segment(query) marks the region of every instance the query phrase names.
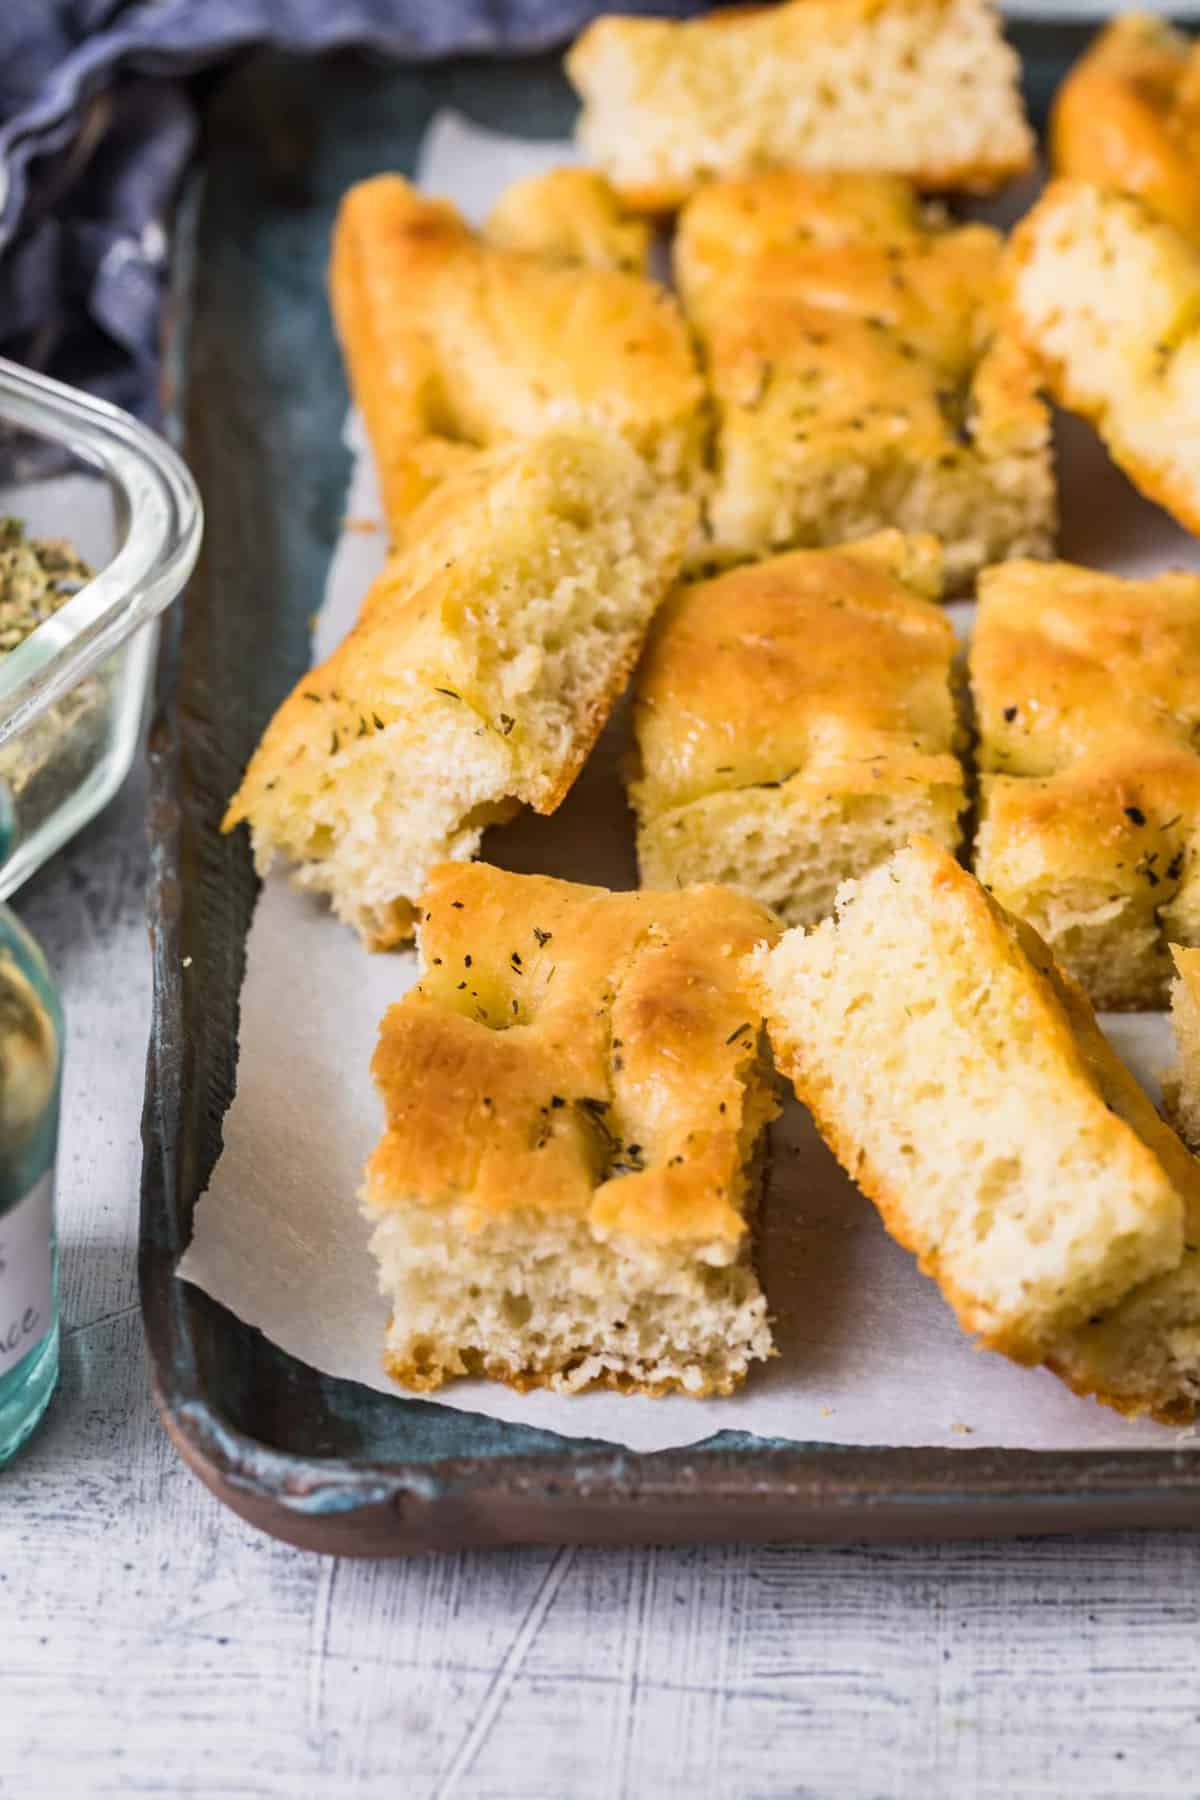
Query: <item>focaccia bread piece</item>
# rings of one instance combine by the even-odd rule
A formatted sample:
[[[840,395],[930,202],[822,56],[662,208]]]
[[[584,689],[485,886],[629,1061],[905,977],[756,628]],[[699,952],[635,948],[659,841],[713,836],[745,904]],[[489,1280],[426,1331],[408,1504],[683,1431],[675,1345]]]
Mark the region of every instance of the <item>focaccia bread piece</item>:
[[[653,234],[647,221],[630,210],[600,171],[565,165],[511,184],[496,202],[485,223],[484,234],[488,242],[501,249],[543,256],[556,261],[645,274]]]
[[[566,58],[567,72],[584,102],[576,135],[589,160],[598,164],[630,203],[654,211],[678,207],[702,182],[777,167],[861,170],[901,174],[926,187],[990,191],[1031,164],[1034,145],[1019,94],[1017,57],[1004,41],[996,13],[986,0],[793,0],[788,4],[732,10],[685,23],[617,15],[603,16],[585,30]]]
[[[1193,237],[1200,237],[1200,46],[1156,15],[1134,12],[1118,16],[1105,26],[1059,88],[1052,110],[1050,129],[1051,162],[1056,173],[1139,197],[1153,211]]]
[[[1064,564],[1013,563],[984,572],[968,661],[979,736],[980,816],[974,862],[977,875],[1003,905],[1030,921],[1101,1009],[1164,1006],[1171,969],[1167,943],[1200,944],[1200,575],[1174,572],[1139,581]]]
[[[1141,202],[1078,180],[1053,181],[1014,233],[1010,249],[1013,322],[1028,349],[1040,361],[1048,388],[1058,403],[1092,421],[1113,458],[1145,496],[1165,507],[1187,530],[1200,530],[1200,243],[1155,215]]]
[[[773,1354],[765,1300],[754,1271],[750,1242],[761,1182],[760,1139],[778,1108],[775,1085],[760,1049],[761,1024],[738,975],[745,952],[778,934],[770,913],[743,897],[710,886],[683,894],[621,893],[476,865],[438,867],[421,902],[422,980],[384,1018],[373,1070],[386,1110],[386,1130],[367,1167],[364,1199],[383,1291],[392,1303],[384,1366],[399,1384],[424,1391],[466,1374],[570,1393],[598,1385],[648,1393],[727,1394],[743,1380],[751,1363]]]
[[[837,550],[793,552],[678,589],[657,613],[635,684],[636,776],[629,791],[637,817],[640,878],[647,888],[722,882],[773,906],[789,924],[813,924],[829,912],[840,881],[864,873],[920,830],[955,849],[965,800],[963,771],[954,753],[958,730],[951,676],[955,634],[941,607],[941,553],[936,539],[885,532]]]
[[[964,1330],[1016,1360],[1033,1364],[1060,1352],[1068,1334],[1181,1260],[1185,1211],[1200,1191],[1200,1171],[1102,1037],[1085,996],[1060,972],[1032,929],[1006,914],[943,848],[916,838],[893,858],[839,892],[836,915],[807,933],[796,929],[749,959],[750,984],[764,1012],[775,1056],[842,1164],[878,1207],[888,1228],[937,1282]]]
[[[948,226],[938,209],[921,206],[910,184],[880,176],[777,173],[706,187],[683,211],[675,246],[677,284],[704,351],[716,414],[715,473],[707,507],[708,544],[695,557],[718,565],[783,550],[840,543],[892,526],[942,537],[952,594],[989,560],[1050,553],[1057,521],[1048,417],[1032,361],[1000,323],[1002,239],[984,225]]]
[[[1176,1044],[1176,1060],[1163,1079],[1164,1110],[1172,1123],[1193,1152],[1200,1151],[1200,949],[1171,945],[1175,974],[1170,993],[1171,1022]]]
[[[637,274],[568,264],[494,247],[472,232],[451,204],[423,196],[400,176],[382,175],[352,187],[341,202],[334,233],[330,281],[334,313],[355,397],[363,412],[380,476],[386,512],[394,532],[429,489],[481,447],[573,422],[601,425],[626,438],[661,479],[687,486],[699,466],[703,434],[703,386],[677,302],[662,287]]]
[[[391,946],[411,936],[414,903],[434,862],[475,855],[484,826],[508,816],[520,802],[551,813],[564,797],[634,666],[652,614],[676,575],[695,514],[692,501],[657,484],[631,447],[609,434],[575,427],[482,453],[440,486],[412,516],[402,540],[366,598],[356,627],[322,665],[305,675],[274,717],[225,816],[224,829],[249,822],[258,867],[265,871],[277,855],[293,865],[296,884],[329,896],[335,910],[373,949]]]

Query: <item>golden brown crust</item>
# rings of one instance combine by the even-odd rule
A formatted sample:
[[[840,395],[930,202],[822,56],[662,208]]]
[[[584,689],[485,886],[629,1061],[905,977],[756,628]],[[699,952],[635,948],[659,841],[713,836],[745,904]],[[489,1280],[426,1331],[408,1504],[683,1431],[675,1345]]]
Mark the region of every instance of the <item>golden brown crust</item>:
[[[627,438],[663,477],[687,483],[699,462],[703,389],[685,328],[671,295],[639,275],[571,265],[490,246],[474,235],[450,205],[423,196],[400,176],[386,175],[358,184],[342,200],[334,232],[330,280],[333,308],[356,399],[362,408],[377,462],[388,518],[395,532],[428,490],[481,446],[571,422],[601,424]]]
[[[1060,960],[1076,954],[1096,963],[1085,975],[1095,1003],[1117,1008],[1163,1003],[1168,970],[1166,935],[1194,930],[1200,858],[1200,576],[1175,572],[1139,582],[1070,565],[1013,562],[983,573],[969,665],[978,728],[982,802],[975,870],[1005,906],[1049,924],[1064,920]],[[1071,939],[1091,913],[1101,934],[1111,916],[1112,955],[1095,957]],[[1146,949],[1133,967],[1129,929],[1147,933]]]
[[[951,575],[959,580],[989,557],[1049,550],[1054,527],[1054,488],[1049,456],[1049,421],[1033,362],[1002,324],[1001,239],[982,224],[948,228],[938,214],[919,208],[911,187],[890,177],[777,172],[707,187],[684,208],[674,249],[678,288],[704,349],[717,417],[716,478],[708,512],[716,560],[733,560],[801,545],[828,544],[894,523],[944,536]]]
[[[652,234],[647,221],[633,213],[599,171],[569,164],[511,184],[494,205],[484,226],[484,237],[496,248],[546,257],[556,261],[646,275]]]
[[[1196,535],[1200,535],[1200,492],[1195,481],[1188,476],[1171,472],[1151,459],[1125,455],[1120,460],[1120,465],[1144,496],[1163,508],[1180,524]],[[1089,408],[1081,391],[1077,391],[1077,399],[1072,399],[1072,383],[1064,381],[1062,387],[1062,404],[1069,410],[1077,412],[1103,431],[1103,410]]]
[[[982,769],[1025,775],[1053,773],[1086,755],[1101,754],[1153,739],[1159,748],[1190,748],[1200,727],[1200,574],[1176,570],[1139,580],[1066,563],[1014,561],[983,573],[970,662],[980,732]]]
[[[580,1358],[554,1363],[544,1367],[518,1366],[494,1356],[470,1351],[461,1354],[462,1370],[415,1362],[385,1350],[383,1365],[386,1375],[412,1392],[432,1392],[465,1375],[499,1381],[521,1394],[562,1386],[561,1377],[569,1375]],[[698,1386],[671,1379],[646,1383],[618,1370],[606,1369],[590,1377],[586,1387],[592,1391],[599,1389],[654,1398],[679,1393],[695,1399],[727,1397],[744,1384],[746,1371],[722,1381],[712,1381]]]
[[[358,622],[334,652],[300,681],[272,720],[224,817],[223,830],[250,823],[260,868],[278,854],[295,867],[298,883],[326,894],[372,948],[385,948],[411,935],[412,905],[433,862],[475,854],[482,829],[510,817],[520,803],[551,813],[565,795],[630,675],[655,606],[677,571],[695,515],[694,503],[657,482],[629,446],[607,433],[573,427],[480,453],[428,496],[402,529],[397,547],[364,601]]]
[[[1169,948],[1177,974],[1195,1000],[1200,1004],[1200,948],[1187,948],[1172,944]]]
[[[1069,74],[1055,97],[1050,126],[1051,161],[1055,172],[1134,195],[1184,232],[1200,237],[1200,48],[1155,15],[1130,12],[1110,21]]]
[[[670,210],[685,201],[707,178],[734,176],[766,167],[846,167],[902,173],[925,187],[988,191],[1029,167],[1034,147],[1017,91],[1015,58],[1003,43],[993,11],[978,0],[792,0],[792,4],[724,9],[685,23],[610,15],[593,21],[566,58],[567,72],[585,103],[577,131],[590,160],[600,163],[629,204],[651,212]]]
[[[739,958],[757,941],[774,939],[778,929],[766,909],[724,890],[706,887],[675,894],[616,894],[541,877],[516,876],[482,865],[449,864],[435,870],[421,904],[423,979],[384,1019],[373,1069],[387,1112],[388,1127],[368,1166],[367,1205],[380,1216],[395,1206],[467,1204],[479,1219],[523,1211],[584,1216],[601,1235],[614,1232],[651,1242],[738,1240],[747,1228],[742,1211],[748,1076],[757,1068],[759,1026],[738,976]]]
[[[677,589],[657,615],[638,675],[634,718],[642,770],[634,800],[642,819],[713,793],[781,783],[810,774],[830,789],[902,790],[914,782],[961,784],[961,770],[951,751],[956,730],[949,680],[954,638],[949,619],[929,601],[941,592],[940,550],[936,540],[889,532],[837,550],[793,552]],[[870,666],[873,680],[864,685],[862,671]]]
[[[461,631],[488,557],[491,510],[515,503],[514,484],[538,480],[538,469],[517,447],[477,456],[423,502],[364,599],[356,624],[329,657],[302,677],[274,715],[221,822],[224,832],[253,817],[259,807],[277,804],[280,795],[325,781],[341,753],[395,722],[417,701],[431,709],[443,703],[478,714],[479,726],[501,741],[507,736],[493,697],[487,695],[470,634]],[[594,739],[598,721],[587,723]]]

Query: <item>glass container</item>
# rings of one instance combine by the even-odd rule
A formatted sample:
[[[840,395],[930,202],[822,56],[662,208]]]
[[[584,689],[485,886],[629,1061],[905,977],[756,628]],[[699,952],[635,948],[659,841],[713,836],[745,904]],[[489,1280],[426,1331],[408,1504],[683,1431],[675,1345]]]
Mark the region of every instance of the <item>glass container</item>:
[[[15,648],[0,655],[0,799],[9,827],[0,840],[0,900],[11,896],[33,872],[107,803],[127,776],[139,743],[154,662],[158,616],[181,589],[196,562],[203,516],[196,488],[183,462],[164,440],[119,409],[0,358],[0,514],[20,519],[30,537],[64,539],[95,568],[95,576]]]

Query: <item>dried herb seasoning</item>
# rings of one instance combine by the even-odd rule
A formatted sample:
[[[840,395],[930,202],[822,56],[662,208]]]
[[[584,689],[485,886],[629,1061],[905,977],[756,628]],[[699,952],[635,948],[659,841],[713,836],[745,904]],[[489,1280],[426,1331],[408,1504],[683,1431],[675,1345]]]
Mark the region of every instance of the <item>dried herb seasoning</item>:
[[[20,519],[0,516],[0,653],[15,649],[83,587],[93,576],[92,568],[63,541],[28,539]]]
[[[89,775],[102,753],[109,729],[112,676],[111,663],[103,666],[39,715],[0,749],[0,781],[8,791],[22,836],[49,817]],[[74,597],[93,578],[93,569],[65,540],[29,538],[21,519],[0,515],[0,655],[15,650]]]

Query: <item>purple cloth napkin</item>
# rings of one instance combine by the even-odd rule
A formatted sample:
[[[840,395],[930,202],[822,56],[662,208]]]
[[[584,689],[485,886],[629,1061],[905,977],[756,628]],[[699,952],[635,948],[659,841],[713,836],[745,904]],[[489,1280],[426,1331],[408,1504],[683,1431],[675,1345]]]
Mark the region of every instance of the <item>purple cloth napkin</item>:
[[[169,252],[168,212],[196,138],[186,77],[258,45],[309,54],[354,45],[401,59],[428,60],[456,53],[513,54],[546,49],[566,40],[605,6],[597,0],[0,0],[0,352],[108,397],[151,421],[156,419],[160,312]],[[694,0],[620,0],[620,10],[680,14],[699,10]]]

